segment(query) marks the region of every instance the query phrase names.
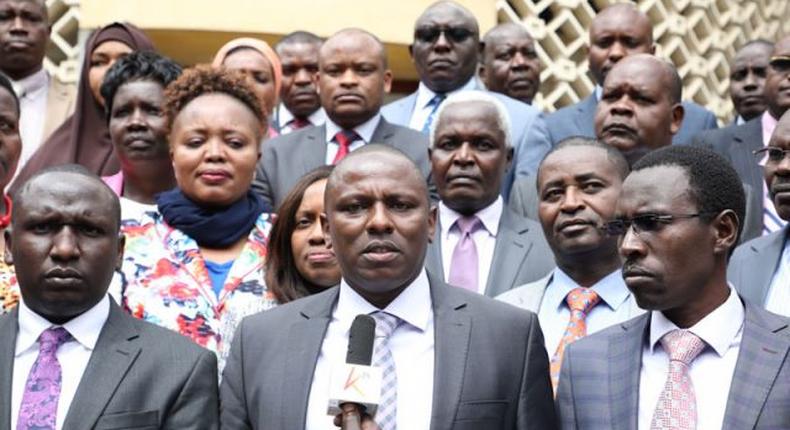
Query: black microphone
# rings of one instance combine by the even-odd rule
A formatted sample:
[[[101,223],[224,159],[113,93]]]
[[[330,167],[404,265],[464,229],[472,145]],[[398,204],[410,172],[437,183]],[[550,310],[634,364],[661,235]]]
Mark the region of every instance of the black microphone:
[[[330,377],[330,389],[328,414],[334,416],[342,412],[341,406],[345,403],[352,403],[358,405],[361,413],[374,414],[380,399],[382,379],[382,369],[371,366],[375,336],[375,319],[368,315],[360,314],[355,318],[350,329],[346,363],[340,366],[335,366]]]
[[[374,318],[368,315],[360,314],[355,318],[350,329],[348,347],[346,359],[346,364],[356,364],[366,366],[371,366],[374,344],[376,323]]]

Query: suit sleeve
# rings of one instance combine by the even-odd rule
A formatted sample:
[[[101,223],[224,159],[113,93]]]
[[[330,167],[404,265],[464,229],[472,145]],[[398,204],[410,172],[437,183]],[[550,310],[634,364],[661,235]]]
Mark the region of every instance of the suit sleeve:
[[[556,406],[561,425],[562,430],[576,429],[577,427],[575,412],[571,371],[572,362],[571,355],[571,347],[565,350],[561,367],[556,402]]]
[[[177,398],[167,417],[163,422],[162,429],[183,430],[214,430],[219,428],[218,409],[218,387],[217,362],[216,355],[209,351],[203,351],[192,370],[190,375]]]
[[[223,378],[220,390],[220,421],[222,429],[243,430],[248,429],[252,429],[247,412],[244,383],[243,341],[244,335],[244,320],[242,320],[232,342],[230,353],[223,374]]]
[[[527,124],[523,141],[519,142],[512,142],[516,150],[515,159],[515,165],[516,177],[528,176],[537,172],[538,165],[543,158],[552,148],[551,140],[546,123],[545,114],[541,113],[535,117],[531,123]]]
[[[706,109],[706,118],[705,129],[717,129],[719,128],[717,119],[713,113]]]
[[[538,213],[538,197],[536,187],[536,179],[534,175],[518,177],[512,188],[508,204],[511,209],[520,215],[539,222]]]
[[[552,397],[552,390],[550,381],[548,355],[545,349],[543,337],[536,314],[529,312],[526,359],[521,383],[516,428],[520,430],[546,430],[557,429],[556,415]]]
[[[274,198],[271,181],[268,175],[274,172],[273,152],[269,150],[266,141],[262,145],[261,158],[256,165],[256,169],[251,188],[256,194],[262,198],[269,212],[274,212],[275,208],[274,202]]]

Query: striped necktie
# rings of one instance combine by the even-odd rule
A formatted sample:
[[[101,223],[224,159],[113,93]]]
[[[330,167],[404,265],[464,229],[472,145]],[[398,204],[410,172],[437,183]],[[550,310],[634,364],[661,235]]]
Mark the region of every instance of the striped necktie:
[[[390,337],[402,321],[394,315],[381,311],[375,311],[371,315],[376,321],[376,335],[374,348],[373,365],[380,368],[383,373],[381,398],[375,416],[375,420],[381,430],[397,430],[397,376],[395,362],[389,346]]]

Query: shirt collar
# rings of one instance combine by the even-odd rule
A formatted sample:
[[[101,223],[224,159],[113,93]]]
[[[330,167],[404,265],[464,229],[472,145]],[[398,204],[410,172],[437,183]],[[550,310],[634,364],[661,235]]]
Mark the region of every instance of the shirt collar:
[[[603,90],[601,85],[596,85],[594,88],[594,95],[597,102],[600,102],[602,96],[602,92]]]
[[[772,116],[767,109],[761,116],[761,121],[763,136],[763,146],[767,146],[774,131],[777,125],[778,120]]]
[[[379,112],[370,119],[364,123],[359,125],[353,129],[365,143],[370,143],[373,135],[382,117]],[[343,129],[332,121],[328,116],[325,123],[326,127],[326,136],[327,142],[331,142],[336,133],[343,130]]]
[[[280,103],[278,110],[278,124],[281,129],[286,126],[295,118],[294,116],[283,103]],[[325,112],[323,108],[319,107],[317,110],[307,117],[307,120],[313,125],[319,125],[325,122],[326,118]]]
[[[622,275],[621,269],[617,269],[589,287],[595,291],[601,299],[611,310],[616,311],[627,301],[631,294],[624,282]],[[544,300],[553,309],[559,309],[565,305],[565,300],[568,294],[574,289],[580,287],[574,280],[558,267],[554,271],[551,282],[551,288],[547,288],[546,294]]]
[[[25,78],[12,82],[14,89],[19,97],[23,97],[32,93],[40,89],[44,88],[48,85],[49,77],[43,66],[40,70]]]
[[[720,357],[724,355],[742,329],[744,321],[744,306],[734,289],[730,287],[729,296],[725,302],[706,316],[696,324],[688,329],[690,331],[712,347]],[[673,330],[679,329],[675,324],[666,318],[662,312],[652,310],[651,314],[649,346],[651,353],[655,350],[656,345],[665,334]]]
[[[418,277],[393,300],[387,307],[382,310],[399,318],[410,325],[422,331],[426,331],[433,312],[429,283],[425,269],[422,269]],[[338,320],[347,333],[354,319],[358,314],[368,314],[380,310],[367,301],[347,284],[346,279],[341,279],[338,301],[334,313],[334,319]]]
[[[437,94],[437,93],[430,89],[421,81],[418,86],[417,95],[415,103],[415,107],[418,109],[424,109]],[[464,91],[474,90],[478,88],[476,78],[472,77],[467,83],[455,90],[445,93],[446,96],[459,92]]]
[[[744,124],[747,121],[740,115],[738,115],[735,119],[735,121],[734,122],[736,126]]]
[[[496,237],[498,230],[499,224],[504,208],[502,197],[498,196],[496,200],[488,206],[475,214],[481,221],[484,228],[488,231],[491,236]],[[439,214],[442,233],[445,237],[449,237],[450,230],[457,220],[463,216],[461,214],[446,206],[441,200],[439,206]]]
[[[93,350],[104,325],[109,315],[109,296],[105,295],[99,302],[90,309],[62,325],[76,341],[89,350]],[[36,313],[26,306],[22,298],[19,303],[18,321],[19,329],[16,346],[16,357],[28,350],[36,344],[42,332],[52,327],[59,326],[52,323]]]

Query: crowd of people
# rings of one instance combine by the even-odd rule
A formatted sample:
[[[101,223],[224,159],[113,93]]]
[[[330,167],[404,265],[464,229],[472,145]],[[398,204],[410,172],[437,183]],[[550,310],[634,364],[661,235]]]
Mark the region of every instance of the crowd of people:
[[[481,36],[475,16],[453,0],[433,2],[416,18],[409,52],[421,82],[414,93],[384,105],[393,81],[384,44],[371,31],[348,27],[324,39],[304,30],[285,35],[274,47],[253,37],[230,40],[209,63],[186,68],[158,53],[145,33],[130,23],[112,23],[95,31],[87,42],[79,84],[70,86],[42,68],[50,28],[44,0],[0,0],[0,249],[0,430],[65,430],[140,428],[183,429],[696,429],[790,429],[790,93],[790,37],[751,41],[740,47],[730,68],[730,94],[738,116],[721,129],[710,111],[683,98],[683,83],[674,64],[656,56],[652,21],[631,2],[601,9],[589,25],[588,65],[596,90],[581,102],[547,114],[531,104],[540,87],[540,64],[533,39],[521,24],[500,24]],[[354,350],[354,328],[360,315],[374,320],[368,364],[377,368],[382,382],[369,397],[337,398],[339,373]],[[357,382],[340,380],[346,390]]]

